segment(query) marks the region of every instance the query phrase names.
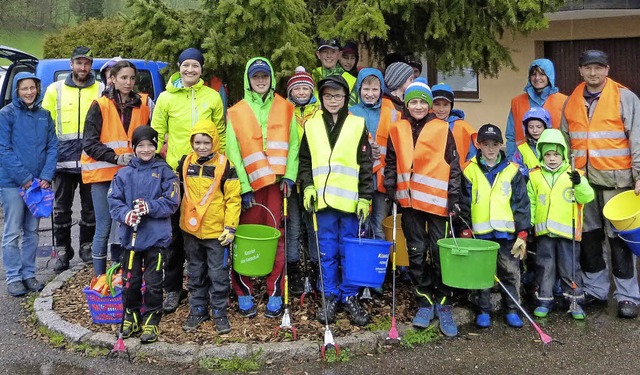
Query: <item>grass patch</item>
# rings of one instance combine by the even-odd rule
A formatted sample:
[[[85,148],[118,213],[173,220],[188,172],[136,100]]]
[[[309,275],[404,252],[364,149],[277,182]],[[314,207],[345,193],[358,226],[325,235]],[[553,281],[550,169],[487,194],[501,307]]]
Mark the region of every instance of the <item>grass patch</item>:
[[[349,349],[345,348],[340,350],[339,356],[336,355],[336,351],[332,349],[327,349],[327,351],[325,351],[325,361],[328,363],[340,363],[347,362],[349,361],[351,357],[351,353]]]
[[[0,29],[0,40],[2,40],[2,44],[28,53],[33,55],[39,59],[43,57],[44,51],[43,49],[44,45],[45,31],[36,31],[8,30]],[[7,60],[1,60],[0,65],[8,65]]]
[[[366,328],[370,331],[374,332],[379,331],[388,331],[391,327],[391,317],[387,316],[381,317],[383,316],[378,316],[373,319],[373,320]]]
[[[436,326],[432,325],[425,329],[408,329],[405,334],[402,338],[401,345],[407,348],[413,348],[418,345],[422,345],[433,342],[437,340],[439,336]]]
[[[232,373],[244,373],[257,371],[261,368],[260,357],[262,352],[261,350],[253,354],[250,357],[246,358],[235,356],[229,359],[212,357],[204,357],[200,359],[198,363],[201,368],[211,371],[218,371],[220,370]]]

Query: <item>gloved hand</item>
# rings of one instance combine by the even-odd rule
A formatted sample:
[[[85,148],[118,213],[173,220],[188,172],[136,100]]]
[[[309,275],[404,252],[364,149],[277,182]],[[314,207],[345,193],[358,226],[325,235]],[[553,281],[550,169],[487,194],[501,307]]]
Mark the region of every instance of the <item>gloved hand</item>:
[[[570,179],[574,186],[575,185],[579,185],[581,181],[581,177],[578,171],[576,170],[572,171],[568,171],[567,173],[570,177]]]
[[[148,203],[142,198],[140,198],[133,201],[133,209],[139,216],[143,216],[148,214],[149,212],[149,208]]]
[[[235,233],[236,229],[231,227],[225,226],[223,232],[218,239],[220,242],[222,246],[227,246],[232,243],[235,237]]]
[[[386,200],[391,203],[397,203],[396,190],[387,188],[386,191]]]
[[[241,196],[242,201],[241,202],[241,208],[244,210],[251,208],[255,203],[254,194],[251,190],[250,192],[243,193]]]
[[[461,209],[458,203],[456,203],[452,205],[449,210],[449,216],[454,217],[452,218],[459,217],[461,214]]]
[[[116,155],[115,160],[115,162],[117,165],[126,166],[128,165],[133,156],[133,154],[129,153],[124,153],[126,154]]]
[[[370,212],[371,200],[360,198],[358,201],[356,208],[356,213],[359,219],[360,223],[363,223],[369,215]]]
[[[125,217],[125,224],[129,226],[134,227],[138,225],[140,223],[141,219],[139,215],[133,210],[129,210],[131,211],[128,211]]]
[[[293,189],[294,185],[294,181],[291,180],[287,178],[282,178],[280,182],[280,189],[285,197],[289,198],[291,194],[291,190]]]
[[[303,193],[303,202],[305,210],[311,213],[314,211],[315,207],[315,202],[317,202],[317,193],[314,187],[313,186],[309,186],[307,187],[306,187]]]
[[[472,238],[473,236],[473,235],[472,231],[468,229],[465,229],[461,231],[459,235],[460,238]]]
[[[373,160],[377,160],[380,159],[381,154],[380,147],[377,143],[373,142],[371,142],[370,145],[371,145],[372,157]]]
[[[512,254],[514,258],[518,258],[522,261],[526,256],[526,249],[527,231],[523,231],[519,232],[515,242],[512,248],[511,253]]]

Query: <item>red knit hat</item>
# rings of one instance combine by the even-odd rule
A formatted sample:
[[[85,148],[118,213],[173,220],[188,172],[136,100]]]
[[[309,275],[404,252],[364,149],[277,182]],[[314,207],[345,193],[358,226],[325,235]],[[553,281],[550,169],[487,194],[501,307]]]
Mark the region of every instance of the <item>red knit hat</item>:
[[[307,86],[313,91],[315,85],[312,76],[306,71],[304,67],[298,66],[295,70],[295,72],[288,81],[287,86],[287,95],[290,96],[291,90],[296,87],[301,86]]]

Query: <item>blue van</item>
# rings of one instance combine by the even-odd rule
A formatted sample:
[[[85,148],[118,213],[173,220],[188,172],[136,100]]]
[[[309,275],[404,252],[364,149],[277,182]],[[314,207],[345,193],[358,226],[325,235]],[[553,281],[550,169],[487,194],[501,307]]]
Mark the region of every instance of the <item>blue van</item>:
[[[9,60],[10,64],[4,67],[0,66],[5,78],[1,81],[0,90],[0,108],[10,103],[12,98],[11,88],[13,83],[13,79],[17,73],[25,71],[34,73],[41,81],[43,93],[52,82],[63,80],[71,73],[70,59],[39,59],[25,52],[5,46],[0,45],[0,59]],[[135,65],[138,71],[135,91],[147,93],[154,101],[165,88],[165,82],[161,72],[168,63],[138,59],[127,59]],[[92,66],[96,79],[100,80],[99,69],[111,58],[94,58]]]

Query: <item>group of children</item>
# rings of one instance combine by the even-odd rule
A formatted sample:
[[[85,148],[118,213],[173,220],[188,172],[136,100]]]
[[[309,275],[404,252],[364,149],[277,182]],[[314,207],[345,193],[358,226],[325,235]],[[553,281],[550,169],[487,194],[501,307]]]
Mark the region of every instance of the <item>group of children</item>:
[[[219,335],[232,330],[226,315],[231,284],[238,296],[240,315],[248,317],[256,316],[251,279],[233,272],[230,280],[229,248],[239,223],[264,222],[265,214],[250,213],[256,202],[270,208],[280,226],[283,197],[289,200],[287,244],[280,242],[274,270],[266,279],[269,300],[264,314],[272,319],[282,314],[283,262],[287,262],[292,294],[303,293],[300,248],[303,226],[308,229],[310,263],[320,263],[324,284],[315,286],[326,294],[326,306],[316,317],[323,323],[333,322],[341,306],[355,325],[368,325],[370,318],[357,299],[359,286],[351,285],[343,275],[344,239],[359,237],[363,226],[371,237],[383,239],[382,220],[389,215],[391,205],[397,205],[402,214],[401,227],[406,238],[409,260],[408,272],[418,307],[412,325],[425,329],[437,316],[442,333],[450,337],[458,334],[452,311],[454,289],[442,283],[437,241],[453,231],[456,236],[486,239],[499,243],[497,275],[512,295],[519,299],[521,260],[526,254],[527,237],[536,234],[537,316],[546,316],[553,306],[553,286],[559,277],[566,299],[578,301],[571,313],[575,319],[584,319],[579,262],[581,207],[595,196],[581,172],[571,169],[568,148],[562,132],[550,128],[548,112],[540,107],[529,110],[522,121],[528,140],[519,150],[521,165],[506,159],[501,130],[493,124],[483,125],[477,132],[464,119],[464,112],[454,109],[454,92],[446,83],[430,87],[423,78],[414,79],[414,68],[400,61],[386,67],[385,74],[374,68],[356,69],[357,47],[346,44],[341,55],[337,41],[321,41],[316,54],[322,65],[309,74],[300,66],[288,81],[286,101],[273,92],[276,86],[270,62],[263,57],[249,60],[245,70],[245,99],[229,110],[226,154],[220,151],[218,133],[212,121],[200,120],[191,131],[192,152],[182,157],[175,173],[156,156],[157,134],[150,126],[136,129],[131,143],[136,154],[130,165],[117,173],[108,195],[113,218],[122,224],[120,236],[125,250],[122,259],[125,281],[124,338],[142,330],[141,342],[157,341],[162,299],[162,250],[170,242],[171,216],[179,207],[187,262],[190,313],[182,328],[191,332],[212,315]],[[477,327],[490,327],[493,309],[488,289],[474,293]],[[504,297],[505,320],[512,327],[523,326],[514,302]],[[144,316],[140,316],[142,266],[146,285]],[[313,233],[312,216],[317,215],[317,231]],[[457,224],[451,229],[447,225],[450,220]],[[315,235],[320,249],[315,249]]]

